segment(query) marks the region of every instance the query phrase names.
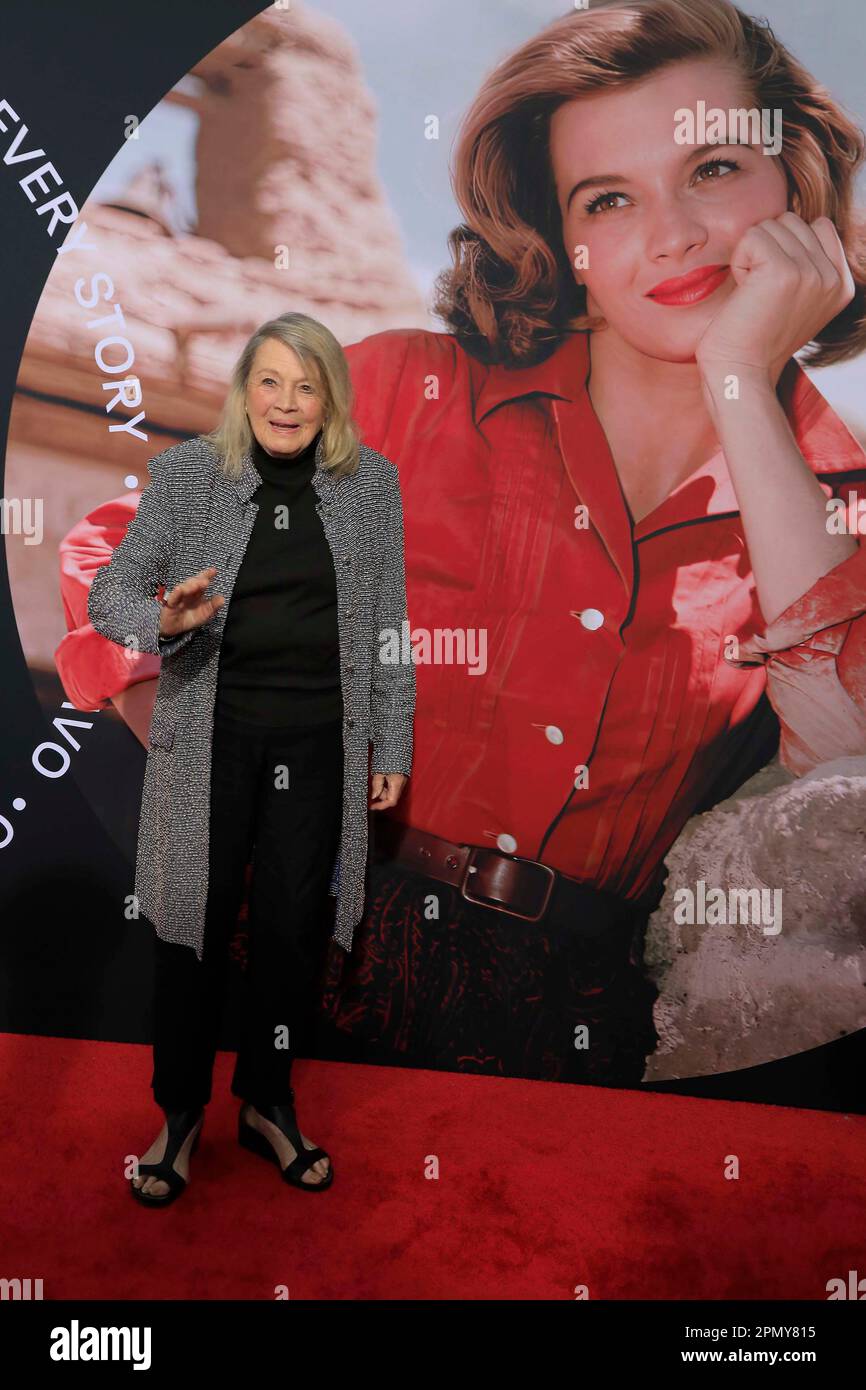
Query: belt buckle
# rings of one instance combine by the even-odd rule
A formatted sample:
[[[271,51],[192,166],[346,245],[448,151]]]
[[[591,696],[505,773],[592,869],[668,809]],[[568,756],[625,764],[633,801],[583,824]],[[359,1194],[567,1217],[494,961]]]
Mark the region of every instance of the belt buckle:
[[[518,912],[501,904],[497,904],[472,895],[467,889],[467,881],[470,870],[474,865],[475,856],[480,852],[502,854],[487,846],[472,846],[459,883],[460,893],[467,901],[532,922],[540,920],[547,908],[555,882],[555,871],[549,866],[536,861],[521,858],[517,856],[503,856],[521,863],[529,863],[548,875],[548,879],[541,908],[535,915]]]

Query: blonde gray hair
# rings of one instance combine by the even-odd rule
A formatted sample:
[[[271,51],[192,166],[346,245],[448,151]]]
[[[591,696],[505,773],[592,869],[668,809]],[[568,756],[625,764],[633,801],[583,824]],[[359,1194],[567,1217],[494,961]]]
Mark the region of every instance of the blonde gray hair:
[[[257,350],[272,338],[292,349],[298,356],[307,372],[316,369],[323,388],[325,417],[322,431],[323,469],[333,474],[335,480],[356,472],[359,465],[359,432],[352,415],[354,400],[348,363],[340,343],[326,326],[306,314],[289,312],[262,324],[249,339],[236,362],[218,425],[202,437],[213,445],[220,458],[220,466],[226,477],[236,481],[242,476],[244,455],[253,449],[255,438],[246,413],[245,400],[248,381]]]

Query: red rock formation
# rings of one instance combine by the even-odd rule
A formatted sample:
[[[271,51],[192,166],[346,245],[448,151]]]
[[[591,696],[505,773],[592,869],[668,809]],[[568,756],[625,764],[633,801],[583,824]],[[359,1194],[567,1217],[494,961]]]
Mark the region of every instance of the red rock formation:
[[[146,460],[176,439],[209,429],[215,421],[234,362],[246,338],[261,322],[292,309],[321,319],[344,344],[394,325],[430,327],[421,290],[413,282],[401,236],[377,173],[376,114],[354,45],[338,23],[299,5],[263,12],[205,56],[164,101],[196,110],[199,119],[195,188],[199,222],[193,235],[181,231],[169,183],[157,160],[139,171],[111,202],[88,201],[82,211],[89,247],[58,256],[41,298],[23,354],[11,424],[5,484],[6,496],[44,498],[44,541],[30,547],[9,536],[10,575],[22,641],[29,666],[53,672],[53,653],[65,631],[57,587],[57,545],[84,512],[147,478]],[[117,376],[99,369],[93,352],[108,332],[128,338],[132,360],[126,375],[141,382],[141,406],[105,413]],[[98,272],[111,277],[111,294],[88,309],[76,300],[75,282],[85,281],[79,298],[91,297],[90,278]],[[145,442],[108,429],[144,409]],[[123,311],[119,327],[92,326],[117,306]],[[122,343],[104,350],[111,365],[124,361]]]

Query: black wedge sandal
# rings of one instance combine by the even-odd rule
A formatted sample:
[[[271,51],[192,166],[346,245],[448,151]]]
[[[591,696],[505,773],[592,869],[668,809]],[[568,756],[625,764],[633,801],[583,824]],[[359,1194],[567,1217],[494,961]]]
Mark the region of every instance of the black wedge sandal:
[[[165,1153],[159,1163],[139,1163],[134,1177],[152,1176],[168,1184],[170,1192],[157,1196],[138,1188],[129,1180],[130,1190],[134,1199],[143,1205],[151,1207],[164,1207],[169,1205],[186,1190],[188,1183],[174,1168],[173,1164],[193,1128],[197,1125],[197,1131],[190,1150],[190,1159],[198,1146],[204,1119],[204,1110],[200,1109],[166,1113],[167,1133]]]
[[[261,1107],[250,1107],[250,1102],[243,1102],[238,1117],[238,1142],[244,1148],[263,1157],[280,1168],[283,1180],[305,1191],[315,1192],[327,1189],[333,1181],[333,1163],[326,1151],[319,1147],[307,1149],[301,1137],[294,1108],[295,1095],[292,1089],[291,1094],[292,1104]],[[263,1118],[276,1126],[285,1136],[296,1150],[296,1157],[283,1168],[278,1155],[268,1138],[250,1125],[244,1117],[248,1108],[255,1108]],[[330,1161],[327,1176],[316,1182],[305,1182],[302,1177],[318,1160],[325,1158]]]

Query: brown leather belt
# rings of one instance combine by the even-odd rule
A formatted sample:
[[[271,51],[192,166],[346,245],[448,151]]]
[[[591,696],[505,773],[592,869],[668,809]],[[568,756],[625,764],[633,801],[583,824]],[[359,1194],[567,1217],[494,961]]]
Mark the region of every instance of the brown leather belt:
[[[543,921],[551,909],[575,915],[575,925],[588,936],[602,935],[618,925],[631,930],[637,918],[647,915],[656,906],[662,891],[662,877],[639,899],[630,900],[572,878],[538,861],[508,855],[493,847],[459,844],[385,816],[374,817],[372,856],[456,888],[468,902],[508,914],[531,924]]]

